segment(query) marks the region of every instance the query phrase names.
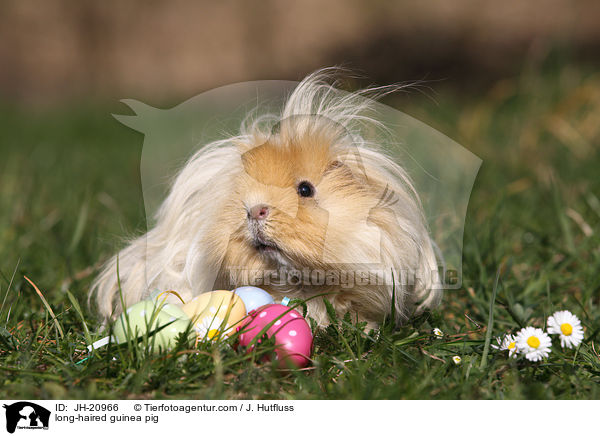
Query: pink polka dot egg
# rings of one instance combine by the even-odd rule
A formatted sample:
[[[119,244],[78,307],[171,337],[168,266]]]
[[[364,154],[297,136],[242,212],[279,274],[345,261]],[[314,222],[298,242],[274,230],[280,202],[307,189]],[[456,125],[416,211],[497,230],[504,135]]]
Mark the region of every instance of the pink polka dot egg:
[[[311,330],[305,319],[295,310],[280,304],[267,304],[249,313],[248,319],[240,328],[240,345],[248,347],[252,341],[267,325],[271,324],[266,333],[269,338],[274,337],[276,345],[275,353],[280,367],[289,367],[302,368],[307,366],[310,360],[313,339]]]

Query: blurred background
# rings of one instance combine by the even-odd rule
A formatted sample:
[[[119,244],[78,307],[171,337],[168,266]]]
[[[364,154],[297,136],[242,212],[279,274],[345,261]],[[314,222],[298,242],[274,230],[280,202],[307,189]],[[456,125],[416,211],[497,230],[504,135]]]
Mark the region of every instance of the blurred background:
[[[600,45],[600,3],[594,0],[496,1],[461,0],[397,1],[330,1],[306,0],[295,2],[264,1],[258,2],[228,1],[88,1],[54,0],[46,2],[3,0],[0,5],[0,97],[5,101],[50,105],[78,99],[98,99],[106,101],[127,97],[139,98],[150,103],[186,98],[208,89],[239,81],[273,79],[299,80],[308,72],[323,66],[342,64],[363,74],[372,82],[381,84],[407,80],[424,79],[434,81],[433,87],[459,86],[472,90],[489,85],[490,81],[516,74],[526,61],[541,62],[550,50],[559,48],[582,60],[598,61]]]

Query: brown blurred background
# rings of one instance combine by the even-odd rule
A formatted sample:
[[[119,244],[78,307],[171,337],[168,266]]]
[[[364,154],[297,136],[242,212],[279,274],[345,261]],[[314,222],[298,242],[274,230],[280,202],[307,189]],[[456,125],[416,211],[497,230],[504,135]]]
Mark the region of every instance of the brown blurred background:
[[[528,60],[539,58],[554,47],[566,47],[573,56],[593,62],[600,60],[600,0],[499,1],[441,0],[385,2],[308,0],[293,2],[268,0],[260,2],[226,1],[65,1],[0,1],[0,98],[5,101],[44,105],[81,99],[112,100],[125,97],[137,98],[155,104],[166,99],[185,99],[210,88],[234,82],[258,79],[278,79],[299,80],[307,73],[322,66],[341,64],[360,72],[373,83],[381,84],[406,80],[425,79],[468,89],[514,73]]]

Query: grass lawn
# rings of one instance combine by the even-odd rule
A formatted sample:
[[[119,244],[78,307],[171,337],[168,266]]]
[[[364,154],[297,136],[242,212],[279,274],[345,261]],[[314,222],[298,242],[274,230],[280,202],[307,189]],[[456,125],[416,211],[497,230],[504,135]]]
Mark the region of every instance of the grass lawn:
[[[303,371],[278,371],[255,355],[246,355],[222,344],[202,344],[194,353],[181,347],[169,354],[146,355],[136,350],[105,348],[87,361],[87,340],[100,338],[99,321],[87,304],[87,292],[97,264],[118,249],[122,237],[146,230],[139,171],[142,136],[113,120],[109,113],[126,111],[120,106],[82,105],[32,112],[0,105],[0,375],[0,391],[5,398],[72,399],[188,398],[337,399],[600,399],[600,196],[600,75],[583,66],[565,63],[525,67],[520,75],[497,82],[483,93],[460,93],[433,82],[435,102],[419,93],[399,96],[392,104],[448,135],[484,160],[472,194],[465,229],[462,289],[447,292],[440,308],[398,329],[385,324],[379,333],[364,334],[346,318],[316,334],[313,366]],[[555,338],[549,358],[537,363],[508,357],[484,344],[491,325],[491,338],[527,325],[545,328],[546,317],[564,308],[579,316],[585,329],[585,342],[577,350],[562,350]],[[55,322],[43,301],[24,277],[31,279],[40,289],[57,318]],[[446,334],[442,339],[433,338],[430,331],[437,327]],[[460,355],[463,363],[455,365],[451,357]],[[496,289],[496,296],[490,320],[490,306]]]

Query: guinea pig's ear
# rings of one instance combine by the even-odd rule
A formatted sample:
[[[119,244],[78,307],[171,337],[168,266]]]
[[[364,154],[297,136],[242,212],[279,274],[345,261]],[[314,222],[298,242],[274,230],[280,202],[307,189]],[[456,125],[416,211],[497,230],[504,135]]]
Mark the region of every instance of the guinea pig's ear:
[[[325,169],[323,174],[324,176],[334,172],[337,174],[350,179],[354,178],[353,172],[351,168],[340,160],[333,160],[327,165]]]
[[[333,170],[344,166],[344,163],[338,160],[336,160],[329,162],[329,163],[325,169],[324,173],[326,173]]]

